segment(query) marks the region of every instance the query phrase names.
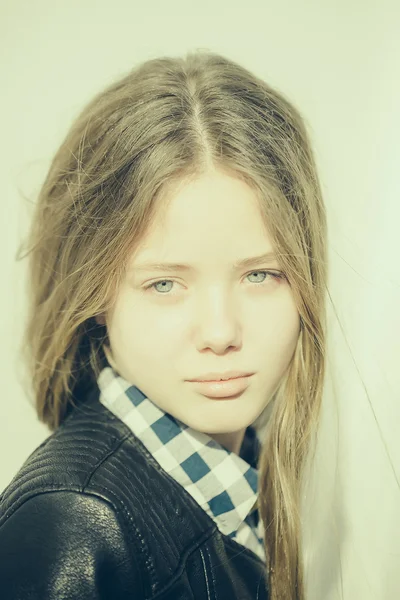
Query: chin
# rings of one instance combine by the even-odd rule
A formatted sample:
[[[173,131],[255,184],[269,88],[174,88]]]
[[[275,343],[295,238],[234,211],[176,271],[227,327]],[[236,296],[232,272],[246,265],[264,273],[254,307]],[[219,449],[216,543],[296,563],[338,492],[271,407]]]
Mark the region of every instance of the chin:
[[[215,419],[211,420],[210,418],[203,420],[191,420],[189,424],[186,420],[186,424],[195,430],[209,435],[220,434],[227,434],[241,431],[246,428],[252,422],[247,419],[246,420],[237,417],[232,419],[226,418],[220,421]]]

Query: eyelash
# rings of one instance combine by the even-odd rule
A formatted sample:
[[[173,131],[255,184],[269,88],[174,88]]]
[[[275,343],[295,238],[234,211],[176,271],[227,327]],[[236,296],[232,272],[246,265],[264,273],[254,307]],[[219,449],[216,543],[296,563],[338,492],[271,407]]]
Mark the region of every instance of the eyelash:
[[[264,273],[270,275],[277,280],[282,280],[286,278],[284,274],[279,272],[274,272],[267,270],[254,270],[249,272],[246,276],[255,273]],[[174,282],[174,280],[164,279],[153,282],[143,288],[146,290],[153,288],[157,295],[172,295],[170,292],[160,293],[155,290],[155,285],[162,282],[170,282],[170,281]],[[255,285],[262,286],[268,280],[264,280],[266,281],[261,282]]]

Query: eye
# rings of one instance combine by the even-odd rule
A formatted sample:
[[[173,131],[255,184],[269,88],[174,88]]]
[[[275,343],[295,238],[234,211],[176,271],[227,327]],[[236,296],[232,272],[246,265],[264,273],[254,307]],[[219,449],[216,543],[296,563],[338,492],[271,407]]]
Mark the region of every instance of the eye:
[[[160,287],[165,291],[161,292],[155,287],[160,284],[171,283],[175,283],[174,280],[163,279],[154,282],[144,287],[145,290],[149,290],[150,288],[155,291],[157,295],[170,295],[171,288],[165,292],[166,286]],[[275,272],[267,270],[254,270],[245,275],[247,277],[254,274],[263,274],[266,276],[268,275],[275,280],[282,280],[286,278],[284,274],[280,272]],[[270,280],[267,276],[261,281],[255,283],[259,286],[267,284]]]
[[[254,274],[258,274],[269,275],[275,279],[283,279],[283,277],[284,277],[282,273],[275,273],[271,271],[261,270],[256,270],[247,274],[247,277]],[[265,277],[261,282],[257,282],[261,284],[266,282],[267,278]]]
[[[152,288],[156,291],[159,291],[154,287],[160,284],[169,283],[174,283],[174,281],[172,280],[159,280],[145,287],[146,290],[150,288]],[[160,288],[165,290],[165,286],[162,287],[164,288]]]

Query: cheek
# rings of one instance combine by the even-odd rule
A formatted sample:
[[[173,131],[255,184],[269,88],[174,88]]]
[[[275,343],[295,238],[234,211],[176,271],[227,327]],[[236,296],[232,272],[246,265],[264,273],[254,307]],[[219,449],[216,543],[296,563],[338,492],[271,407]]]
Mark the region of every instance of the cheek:
[[[291,329],[284,330],[281,340],[280,347],[280,367],[281,371],[285,371],[289,365],[291,361],[296,350],[297,344],[298,344],[300,327],[296,322]]]
[[[134,315],[131,311],[119,323],[115,330],[114,343],[118,344],[124,353],[128,353],[132,356],[136,356],[138,361],[149,360],[154,360],[155,357],[161,357],[170,358],[175,352],[182,351],[182,347],[184,343],[184,328],[182,323],[177,323],[165,318],[154,318],[154,313],[151,319],[142,313],[136,312]]]
[[[274,365],[275,372],[281,372],[285,370],[291,361],[295,352],[299,340],[300,326],[300,322],[298,314],[293,312],[290,314],[286,313],[278,318],[270,319],[266,320],[266,324],[263,328],[260,340],[260,329],[258,332],[258,345],[261,349],[261,353],[269,358],[270,366]]]

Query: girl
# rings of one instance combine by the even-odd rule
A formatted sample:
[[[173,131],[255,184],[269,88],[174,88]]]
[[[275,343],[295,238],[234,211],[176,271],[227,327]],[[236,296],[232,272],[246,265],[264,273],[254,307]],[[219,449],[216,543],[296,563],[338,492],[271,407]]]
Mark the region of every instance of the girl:
[[[34,451],[3,493],[0,506],[0,579],[3,599],[206,599],[304,599],[300,509],[301,487],[319,416],[325,369],[326,214],[308,134],[300,114],[286,98],[240,65],[214,53],[196,51],[184,57],[151,59],[97,95],[79,115],[55,156],[39,196],[28,241],[30,289],[30,308],[24,345],[37,414],[53,433]]]

